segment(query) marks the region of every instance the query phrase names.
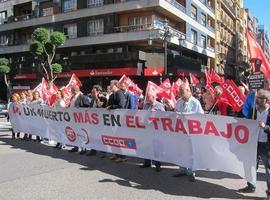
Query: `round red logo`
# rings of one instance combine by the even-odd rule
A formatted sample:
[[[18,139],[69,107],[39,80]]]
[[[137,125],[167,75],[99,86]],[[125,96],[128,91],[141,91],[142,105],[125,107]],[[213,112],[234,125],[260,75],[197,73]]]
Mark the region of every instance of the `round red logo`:
[[[70,142],[74,142],[76,139],[76,135],[74,131],[71,127],[67,126],[65,129],[66,136],[67,138]]]

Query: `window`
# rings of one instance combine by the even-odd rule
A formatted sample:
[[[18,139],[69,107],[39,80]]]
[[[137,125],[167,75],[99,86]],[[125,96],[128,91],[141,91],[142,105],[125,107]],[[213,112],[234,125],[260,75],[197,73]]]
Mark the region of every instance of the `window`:
[[[103,6],[104,2],[104,0],[87,0],[87,3],[88,7],[94,7]]]
[[[206,37],[203,35],[201,35],[201,44],[203,48],[206,48]]]
[[[99,19],[95,20],[90,20],[88,23],[87,29],[88,35],[92,35],[103,34],[104,32],[104,20],[102,19]]]
[[[197,32],[195,30],[191,29],[191,41],[193,44],[197,44]]]
[[[53,7],[48,7],[50,8],[44,8],[42,11],[42,16],[49,16],[53,15]]]
[[[0,38],[0,44],[1,46],[5,46],[8,45],[8,37],[7,39],[6,35],[1,35]]]
[[[203,13],[201,13],[201,21],[202,25],[206,26],[207,19],[205,14]]]
[[[63,30],[64,34],[70,39],[73,38],[77,38],[77,24],[66,24],[68,25],[64,25]]]
[[[0,24],[6,23],[5,22],[7,19],[7,11],[2,11],[4,12],[0,12]]]
[[[76,0],[64,0],[64,7],[63,5],[64,12],[68,12],[76,9],[77,8],[77,4]]]
[[[197,8],[193,5],[191,5],[191,17],[195,20],[197,20]]]
[[[152,20],[151,21],[151,16],[134,16],[136,17],[131,17],[128,19],[128,23],[130,27],[129,31],[136,31],[143,30],[147,29],[148,24],[151,24]]]

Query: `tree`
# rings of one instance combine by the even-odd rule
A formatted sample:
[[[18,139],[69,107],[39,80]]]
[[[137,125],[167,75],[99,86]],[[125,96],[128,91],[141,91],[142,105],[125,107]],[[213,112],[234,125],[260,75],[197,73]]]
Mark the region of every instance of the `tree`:
[[[0,74],[1,72],[4,76],[4,81],[7,87],[7,97],[9,100],[10,92],[10,81],[7,80],[7,75],[10,71],[10,64],[8,59],[4,58],[0,58]]]
[[[37,28],[33,33],[32,37],[32,41],[30,45],[30,50],[34,55],[39,57],[41,61],[41,65],[46,75],[47,80],[51,82],[53,82],[57,77],[57,73],[61,73],[62,71],[62,67],[61,65],[57,63],[53,63],[53,62],[55,55],[56,49],[60,46],[64,44],[66,40],[66,36],[63,33],[59,32],[54,32],[50,34],[48,30],[45,28]]]

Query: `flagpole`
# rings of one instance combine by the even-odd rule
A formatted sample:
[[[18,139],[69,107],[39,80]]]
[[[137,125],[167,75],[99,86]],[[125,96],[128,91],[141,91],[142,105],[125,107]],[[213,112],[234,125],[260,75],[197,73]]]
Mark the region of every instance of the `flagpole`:
[[[253,106],[252,118],[254,121],[255,117],[255,108],[256,102],[257,92],[257,88],[255,91],[254,97]]]

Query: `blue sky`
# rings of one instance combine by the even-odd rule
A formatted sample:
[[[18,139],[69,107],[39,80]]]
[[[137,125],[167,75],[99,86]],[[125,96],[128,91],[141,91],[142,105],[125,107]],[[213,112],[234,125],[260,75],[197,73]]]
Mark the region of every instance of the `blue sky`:
[[[244,7],[249,8],[251,12],[252,16],[253,16],[259,19],[259,24],[264,24],[266,27],[268,31],[268,35],[269,35],[270,27],[270,0],[244,0]]]

